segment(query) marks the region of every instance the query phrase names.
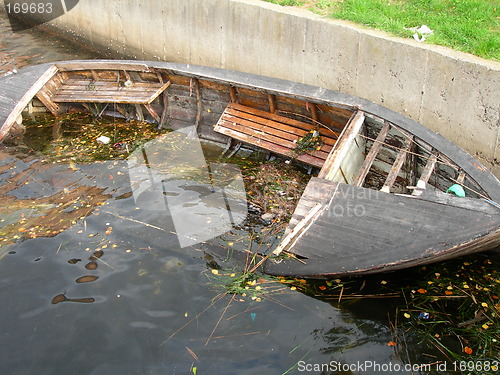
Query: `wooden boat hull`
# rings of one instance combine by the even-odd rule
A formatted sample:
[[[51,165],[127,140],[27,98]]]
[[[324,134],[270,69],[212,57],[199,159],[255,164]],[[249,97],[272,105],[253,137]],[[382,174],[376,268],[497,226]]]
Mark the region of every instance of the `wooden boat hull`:
[[[492,248],[500,245],[500,217],[498,209],[485,202],[477,202],[471,199],[450,197],[450,202],[445,203],[426,200],[409,196],[401,196],[319,179],[313,177],[302,197],[303,202],[299,203],[298,207],[311,207],[317,203],[323,204],[325,208],[314,222],[295,243],[293,252],[298,258],[273,259],[266,262],[264,269],[267,274],[289,276],[316,276],[335,277],[349,275],[363,275],[396,270],[452,258],[476,252],[482,249]],[[298,223],[303,215],[296,211],[292,222]]]
[[[313,86],[237,72],[183,64],[160,62],[94,60],[61,62],[30,67],[0,79],[0,142],[23,127],[20,123],[23,111],[29,110],[35,101],[46,110],[56,115],[75,108],[89,108],[89,102],[100,110],[149,120],[178,129],[194,125],[201,137],[231,146],[231,142],[265,150],[309,165],[319,172],[309,183],[288,227],[285,238],[272,255],[265,254],[264,271],[271,274],[310,277],[359,275],[410,267],[489,249],[500,245],[500,184],[497,178],[471,156],[438,134],[395,112],[366,100]],[[298,155],[293,150],[309,132],[316,132],[323,142],[316,150]],[[454,182],[467,190],[468,198],[457,198],[443,192]],[[415,188],[417,183],[426,189]]]

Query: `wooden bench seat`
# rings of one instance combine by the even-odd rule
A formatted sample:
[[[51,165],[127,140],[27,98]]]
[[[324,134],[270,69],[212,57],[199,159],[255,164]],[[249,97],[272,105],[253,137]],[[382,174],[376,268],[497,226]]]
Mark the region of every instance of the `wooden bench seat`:
[[[56,103],[66,103],[70,102],[89,103],[115,103],[138,104],[149,104],[156,98],[169,86],[170,82],[163,83],[155,82],[133,82],[130,87],[126,87],[121,83],[114,81],[96,80],[96,81],[81,79],[68,79],[59,87],[52,97],[52,101]]]
[[[236,103],[230,103],[226,108],[214,128],[215,131],[240,141],[247,144],[253,145],[280,155],[296,159],[306,164],[321,168],[333,147],[339,134],[323,127],[318,128],[316,125],[299,121],[275,114],[241,105]],[[292,151],[297,147],[299,140],[312,130],[318,130],[320,134],[323,143],[320,150],[309,153],[301,154],[296,154]]]

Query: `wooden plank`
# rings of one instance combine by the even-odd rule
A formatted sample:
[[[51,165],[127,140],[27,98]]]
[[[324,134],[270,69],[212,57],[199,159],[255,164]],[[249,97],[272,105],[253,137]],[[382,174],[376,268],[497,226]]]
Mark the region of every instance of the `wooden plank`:
[[[295,209],[286,229],[285,234],[286,235],[297,225],[318,202],[324,205],[328,203],[335,188],[338,183],[322,179],[313,176],[309,181]]]
[[[57,68],[61,71],[78,71],[94,69],[97,70],[121,70],[136,71],[145,72],[149,71],[149,67],[144,64],[140,64],[133,62],[129,63],[125,62],[105,61],[74,61],[72,62],[61,62],[55,64]]]
[[[16,123],[16,121],[21,114],[23,110],[28,104],[40,89],[59,71],[56,65],[52,65],[44,72],[26,92],[22,97],[16,104],[0,128],[0,142],[10,130],[12,126]]]
[[[316,123],[318,120],[318,114],[317,107],[315,103],[308,103],[308,105],[310,109],[312,117],[312,118]]]
[[[297,224],[280,243],[277,247],[272,253],[277,256],[281,254],[284,251],[293,248],[296,241],[300,239],[301,234],[305,232],[310,225],[314,222],[314,219],[318,217],[322,210],[326,207],[320,203],[316,203],[313,207],[303,219],[299,222]]]
[[[464,171],[462,170],[460,170],[458,177],[456,181],[459,184],[463,185],[465,180],[466,175]]]
[[[83,89],[91,85],[98,90],[102,87],[109,90],[138,89],[142,88],[150,90],[159,88],[163,86],[163,84],[156,82],[133,82],[132,87],[127,87],[123,86],[121,82],[117,82],[116,80],[103,80],[93,81],[85,79],[73,79],[69,78],[71,79],[66,80],[61,88],[62,89],[72,90],[77,89]]]
[[[136,112],[137,120],[142,121],[140,122],[144,121],[144,116],[141,105],[139,104],[135,104],[135,108]]]
[[[308,132],[299,129],[295,135],[293,132],[293,128],[283,130],[283,127],[279,126],[279,124],[264,119],[261,124],[255,119],[248,120],[235,117],[225,114],[218,125],[232,128],[237,125],[242,125],[247,128],[257,132],[265,132],[274,135],[287,141],[295,142],[295,148],[300,138],[305,136]],[[335,143],[334,139],[323,137],[321,137],[323,144],[321,148],[322,151],[329,152]]]
[[[163,99],[163,108],[161,117],[159,125],[160,130],[167,122],[168,104],[168,97],[165,91],[164,91],[162,95]]]
[[[217,131],[222,134],[239,140],[246,143],[251,144],[270,151],[275,153],[281,155],[288,157],[293,158],[304,163],[312,165],[319,168],[324,164],[324,160],[313,156],[308,154],[304,154],[297,156],[292,154],[291,150],[289,148],[261,139],[256,140],[254,137],[222,127],[217,130]]]
[[[196,99],[197,109],[195,121],[195,129],[198,129],[201,121],[202,113],[202,104],[203,106],[200,83],[198,79],[193,79],[192,82],[194,86],[196,95]]]
[[[421,181],[428,183],[429,180],[435,168],[437,161],[437,154],[433,152],[427,162],[422,174],[419,179]]]
[[[147,86],[142,83],[137,82],[131,87],[116,87],[114,83],[108,84],[101,82],[82,81],[87,85],[74,85],[70,87],[64,85],[53,95],[53,102],[87,102],[110,103],[148,104],[149,104],[160,94],[169,87],[170,81],[163,84],[155,83],[147,83]],[[90,85],[93,85],[93,90],[84,89]]]
[[[322,137],[323,142],[332,146],[335,144],[338,134],[327,129],[319,128],[313,124],[309,124],[287,118],[279,115],[269,116],[271,114],[267,112],[254,109],[250,109],[253,111],[242,111],[230,106],[225,113],[225,114],[233,116],[237,118],[249,120],[260,124],[264,124],[290,133],[299,135],[302,137],[312,130],[317,130]]]
[[[231,101],[232,103],[236,103],[238,102],[237,91],[235,87],[230,85],[229,90]]]
[[[252,114],[264,118],[289,125],[293,127],[309,131],[316,128],[316,126],[311,124],[306,123],[279,115],[260,110],[235,103],[230,103],[228,107],[234,109],[238,110],[243,113]],[[321,127],[318,130],[320,134],[329,137],[338,137],[339,133]]]
[[[146,109],[151,115],[157,123],[160,123],[161,118],[151,105],[152,104],[144,104],[144,106]]]
[[[295,260],[280,259],[279,263],[270,260],[264,269],[266,273],[290,275],[329,275],[366,274],[372,272],[388,271],[426,263],[455,256],[460,252],[468,253],[500,244],[500,215],[496,213],[489,214],[476,210],[427,201],[410,197],[384,193],[350,185],[339,184],[339,188],[333,195],[331,206],[320,215],[289,251],[303,259],[305,263],[300,263]],[[358,215],[348,209],[356,206],[364,208]],[[459,204],[461,198],[449,196]]]
[[[249,143],[259,146],[260,140],[265,140],[278,145],[288,148],[290,151],[295,149],[297,147],[297,143],[274,135],[265,128],[262,128],[262,130],[256,130],[246,126],[235,123],[226,124],[223,122],[214,130],[219,131],[220,127],[222,126],[235,132],[234,134],[242,134],[252,138],[246,138],[254,141]],[[319,150],[318,152],[317,150],[310,153],[309,154],[319,158],[325,160],[329,153]]]
[[[165,83],[154,92],[147,104],[149,104],[155,100],[158,96],[170,86],[171,82],[169,81]]]
[[[269,112],[272,113],[276,114],[277,112],[276,99],[274,95],[271,94],[267,94],[268,98],[270,110]]]
[[[352,117],[340,136],[325,162],[318,176],[319,178],[323,178],[331,181],[337,173],[343,162],[348,152],[353,141],[357,137],[363,126],[365,117],[364,113],[361,111],[357,111]]]
[[[315,126],[311,125],[309,129],[298,128],[279,121],[270,120],[266,118],[257,116],[256,115],[242,112],[232,109],[228,109],[223,115],[228,121],[241,122],[248,126],[258,126],[264,126],[275,129],[278,131],[282,132],[284,138],[298,141],[298,137],[303,137],[310,131],[315,129]],[[336,139],[320,133],[323,143],[332,146],[336,143]],[[284,133],[288,133],[288,136]],[[292,138],[288,137],[292,135]]]
[[[411,136],[406,138],[405,144],[398,154],[394,163],[387,177],[383,187],[382,186],[381,191],[389,193],[400,172],[409,152],[412,148],[414,143],[413,142],[414,137]]]
[[[390,129],[390,122],[385,121],[383,126],[376,139],[365,159],[361,168],[358,174],[353,183],[354,185],[358,186],[362,186],[367,175],[373,163],[385,140]]]
[[[62,85],[62,80],[57,73],[52,79],[47,82],[38,92],[36,96],[45,107],[55,116],[61,113],[61,109],[59,105],[53,102],[52,97],[53,93]]]

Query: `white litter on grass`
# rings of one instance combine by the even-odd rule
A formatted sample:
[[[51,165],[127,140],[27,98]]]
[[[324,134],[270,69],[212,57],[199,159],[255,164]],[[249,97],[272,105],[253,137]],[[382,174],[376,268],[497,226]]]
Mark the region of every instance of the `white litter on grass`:
[[[108,144],[110,142],[110,138],[106,136],[101,136],[97,138],[96,141],[101,143],[104,144]]]
[[[414,32],[413,37],[417,42],[423,42],[426,40],[426,36],[435,34],[433,33],[435,32],[426,25],[423,25],[419,27],[407,28],[403,28],[406,30],[412,31]]]

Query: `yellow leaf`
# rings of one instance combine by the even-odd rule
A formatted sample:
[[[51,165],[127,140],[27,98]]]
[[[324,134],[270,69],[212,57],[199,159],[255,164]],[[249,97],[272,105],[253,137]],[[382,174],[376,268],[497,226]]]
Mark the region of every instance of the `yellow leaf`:
[[[219,273],[217,269],[212,269],[211,271],[214,275],[218,275]]]
[[[404,317],[406,318],[410,318],[412,316],[408,313],[404,313]]]

